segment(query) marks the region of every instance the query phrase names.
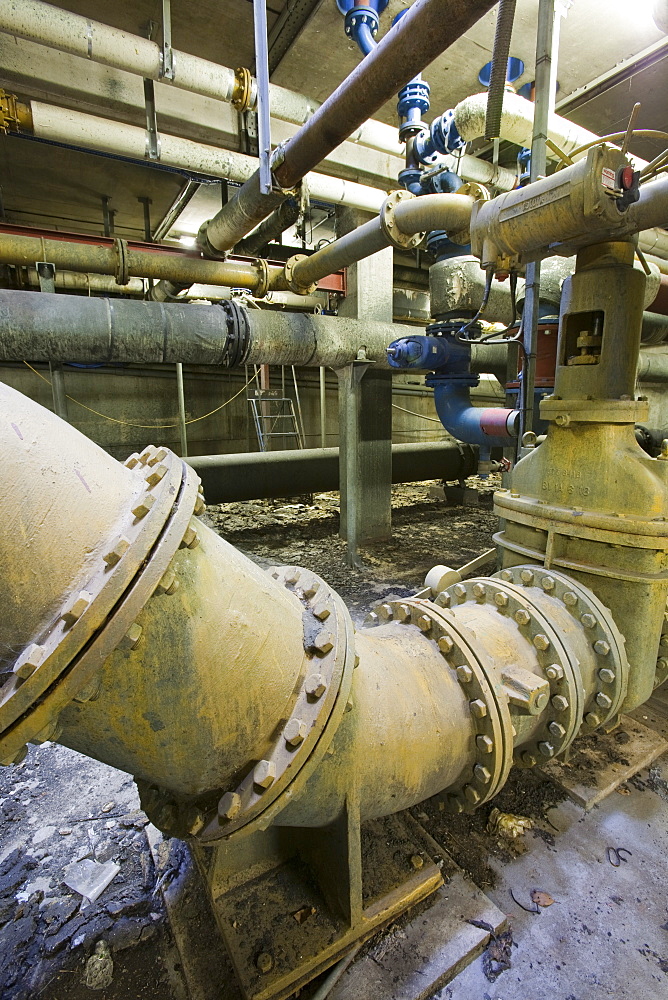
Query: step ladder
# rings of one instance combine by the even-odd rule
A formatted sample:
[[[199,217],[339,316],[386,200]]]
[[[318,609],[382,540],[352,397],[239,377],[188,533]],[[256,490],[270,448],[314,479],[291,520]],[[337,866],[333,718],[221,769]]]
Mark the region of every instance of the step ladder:
[[[292,399],[281,395],[279,390],[264,390],[256,389],[250,394],[248,399],[258,440],[260,451],[264,452],[272,450],[272,440],[282,438],[281,448],[303,449],[304,444]]]

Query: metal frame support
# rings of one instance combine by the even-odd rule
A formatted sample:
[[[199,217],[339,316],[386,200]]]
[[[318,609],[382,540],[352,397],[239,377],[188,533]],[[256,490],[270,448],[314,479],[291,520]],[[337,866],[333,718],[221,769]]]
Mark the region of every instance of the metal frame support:
[[[62,365],[49,361],[49,370],[54,411],[61,419],[68,420],[67,399],[65,391]],[[55,280],[55,264],[44,261],[37,261],[36,268],[41,292],[56,293]]]
[[[263,194],[270,194],[272,189],[270,114],[267,29],[266,0],[254,0],[255,67],[256,71],[260,169],[260,189]]]
[[[160,159],[161,147],[160,137],[158,132],[154,88],[154,84],[152,79],[145,78],[143,81],[145,105],[146,129],[146,143],[145,156],[147,159],[156,161]]]
[[[174,78],[174,61],[171,38],[171,0],[162,0],[162,38],[163,40],[161,58],[162,63],[160,76],[165,79],[172,81]]]
[[[176,373],[179,419],[180,445],[181,457],[184,458],[188,456],[188,448],[185,403],[183,372],[183,366],[181,362],[177,362],[175,366]]]

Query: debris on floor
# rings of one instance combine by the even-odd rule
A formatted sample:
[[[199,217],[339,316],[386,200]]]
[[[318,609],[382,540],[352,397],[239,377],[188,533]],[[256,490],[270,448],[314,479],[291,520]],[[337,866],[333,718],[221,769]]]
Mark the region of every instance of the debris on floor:
[[[534,824],[533,820],[524,816],[518,816],[507,813],[503,813],[496,807],[491,810],[487,825],[487,831],[491,834],[500,836],[509,839],[515,839],[524,835],[525,832],[533,828]]]

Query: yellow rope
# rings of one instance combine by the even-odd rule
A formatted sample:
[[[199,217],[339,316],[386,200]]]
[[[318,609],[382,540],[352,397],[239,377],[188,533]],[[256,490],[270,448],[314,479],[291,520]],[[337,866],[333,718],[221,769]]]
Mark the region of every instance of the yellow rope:
[[[171,429],[179,427],[179,423],[161,424],[142,424],[125,421],[102,413],[90,407],[71,396],[66,393],[66,398],[92,413],[102,418],[118,424],[137,428],[148,429]],[[248,381],[237,393],[225,402],[215,409],[199,417],[185,421],[185,425],[189,425],[207,418],[213,415],[221,410],[239,396],[257,377],[257,372]],[[49,385],[52,385],[51,381],[35,369],[26,361],[23,363],[35,374]]]

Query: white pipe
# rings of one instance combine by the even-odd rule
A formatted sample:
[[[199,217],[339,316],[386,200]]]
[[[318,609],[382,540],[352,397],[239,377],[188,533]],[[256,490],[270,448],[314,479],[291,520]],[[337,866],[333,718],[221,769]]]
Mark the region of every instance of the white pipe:
[[[108,152],[143,160],[146,153],[146,132],[142,128],[38,102],[33,100],[30,105],[35,136],[76,146]],[[243,183],[257,170],[257,158],[161,133],[161,162],[167,165],[206,175]],[[313,198],[331,204],[344,204],[367,212],[378,213],[387,192],[353,182],[313,172],[307,175],[308,190]]]
[[[523,147],[530,147],[532,142],[534,105],[524,98],[511,92],[506,92],[504,97],[501,127],[501,138]],[[454,108],[454,118],[456,127],[463,140],[469,142],[484,136],[487,94],[476,94],[463,100]],[[553,113],[549,115],[548,138],[564,152],[570,155],[578,147],[597,140],[599,136]],[[546,152],[549,159],[556,160],[560,158],[548,146]],[[632,155],[637,168],[644,166],[648,162]],[[587,154],[582,153],[574,158],[578,159]]]

